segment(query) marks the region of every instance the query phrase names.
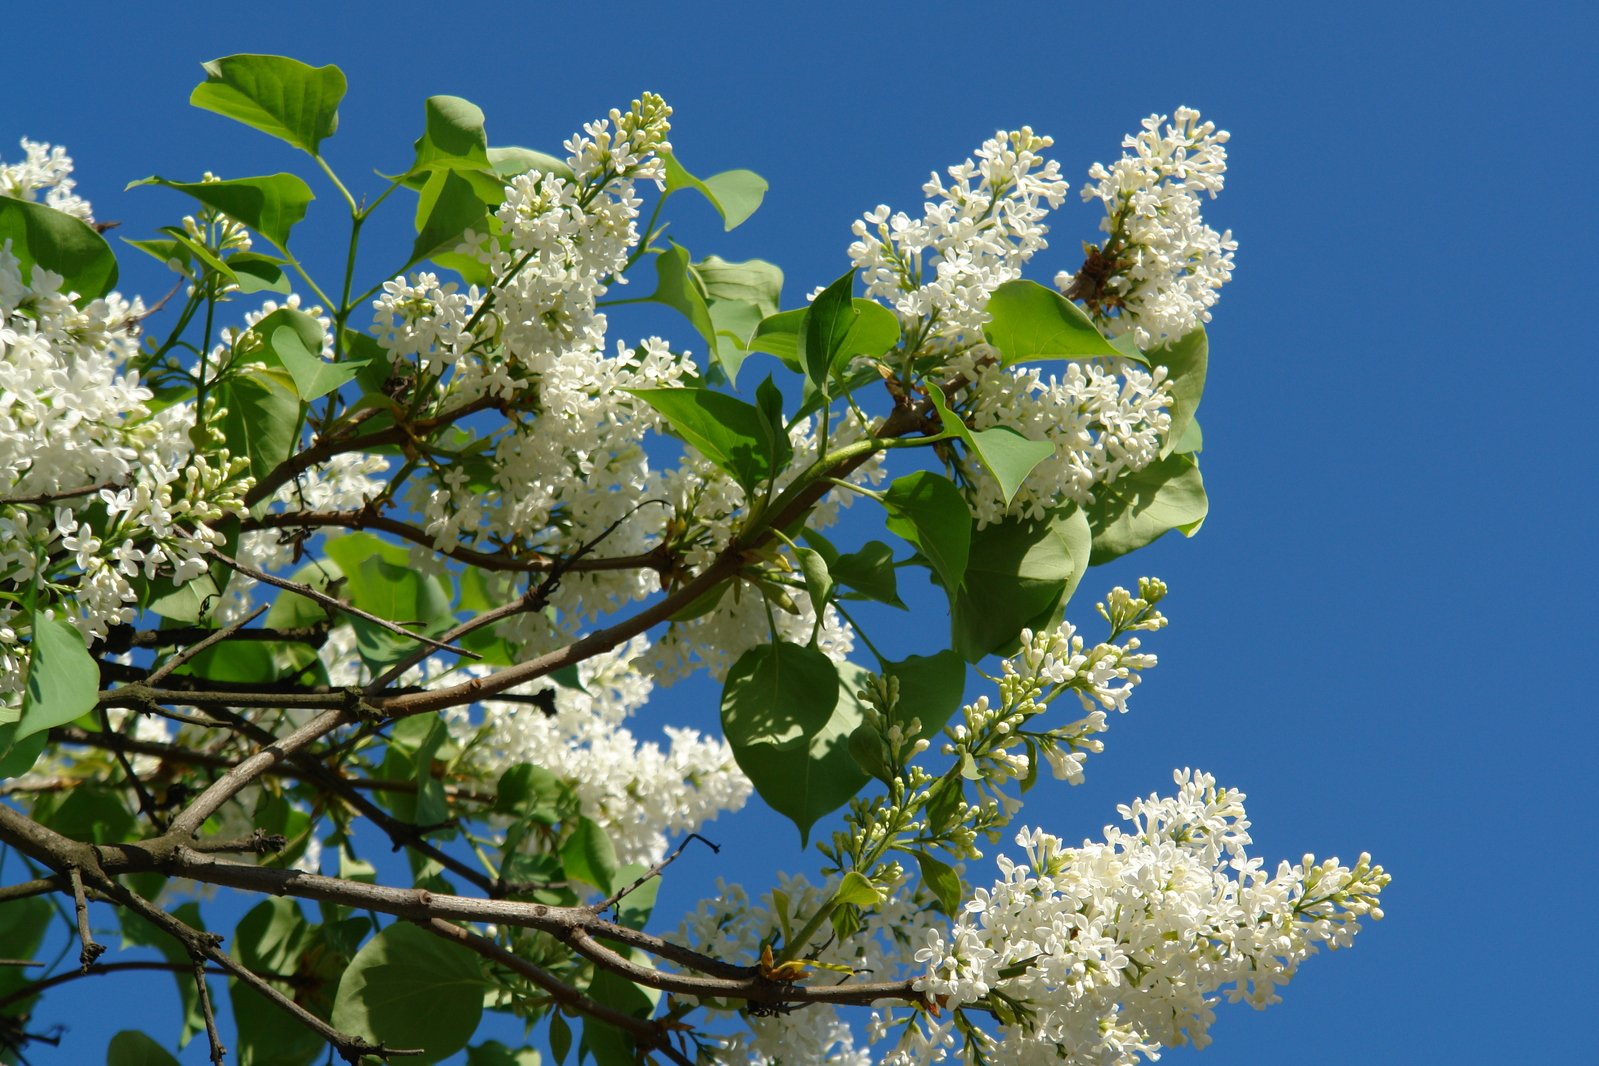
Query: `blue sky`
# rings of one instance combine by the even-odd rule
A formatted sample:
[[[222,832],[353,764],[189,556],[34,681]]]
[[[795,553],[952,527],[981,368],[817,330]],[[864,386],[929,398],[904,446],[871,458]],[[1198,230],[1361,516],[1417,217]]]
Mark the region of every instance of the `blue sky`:
[[[1269,859],[1369,851],[1394,874],[1384,921],[1365,930],[1351,952],[1311,960],[1271,1011],[1224,1010],[1210,1052],[1172,1051],[1169,1063],[1499,1062],[1572,1057],[1570,1019],[1584,1017],[1595,990],[1592,791],[1592,581],[1594,341],[1590,246],[1596,232],[1592,124],[1597,18],[1581,3],[1345,3],[1329,5],[1209,4],[784,5],[781,15],[743,4],[475,5],[75,5],[82,22],[35,4],[10,13],[0,158],[14,159],[19,135],[68,145],[97,214],[137,237],[180,212],[176,194],[121,187],[151,173],[191,181],[207,168],[234,177],[302,166],[289,148],[185,104],[203,59],[249,50],[341,65],[351,82],[330,156],[345,177],[404,164],[428,94],[460,94],[485,108],[492,140],[552,149],[582,121],[651,88],[675,105],[673,144],[696,173],[749,166],[773,185],[760,214],[728,236],[701,205],[679,206],[674,232],[694,253],[773,259],[788,273],[787,304],[844,269],[849,221],[878,202],[913,207],[928,171],[960,160],[996,129],[1025,123],[1056,136],[1055,155],[1075,184],[1145,115],[1189,103],[1232,132],[1228,188],[1206,216],[1240,240],[1236,276],[1215,311],[1203,457],[1213,514],[1194,540],[1166,539],[1125,565],[1089,573],[1073,615],[1090,622],[1092,595],[1148,572],[1168,581],[1171,628],[1147,643],[1162,657],[1078,789],[1041,793],[1025,816],[1068,839],[1097,834],[1121,801],[1169,786],[1172,767],[1198,766],[1248,793],[1258,852]],[[178,1026],[138,978],[105,976],[47,1004],[40,1020],[70,1023],[69,1045],[29,1054],[37,1066],[96,1060],[107,1033],[143,1022],[160,1036]],[[755,811],[713,826],[722,855],[692,854],[674,869],[661,910],[687,906],[721,874],[759,886],[762,870],[814,868],[786,827]],[[1056,215],[1053,246],[1032,276],[1047,281],[1098,221],[1074,200]],[[715,690],[688,684],[652,704],[656,721],[705,720]],[[167,280],[128,254],[122,288],[159,296]]]

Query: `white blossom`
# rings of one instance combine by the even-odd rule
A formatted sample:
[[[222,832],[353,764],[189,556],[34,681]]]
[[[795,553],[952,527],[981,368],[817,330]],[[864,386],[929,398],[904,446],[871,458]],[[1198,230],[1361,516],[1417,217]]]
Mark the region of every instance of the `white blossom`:
[[[1056,275],[1057,287],[1087,299],[1102,328],[1115,335],[1130,332],[1144,349],[1178,338],[1210,319],[1219,288],[1230,280],[1236,243],[1229,230],[1218,234],[1201,217],[1200,194],[1214,198],[1224,185],[1228,133],[1201,119],[1198,111],[1180,106],[1162,130],[1166,115],[1151,115],[1142,122],[1143,131],[1123,139],[1128,152],[1108,168],[1096,162],[1088,173],[1096,181],[1081,190],[1085,200],[1100,200],[1108,212],[1100,227],[1109,237],[1096,266],[1101,276]]]

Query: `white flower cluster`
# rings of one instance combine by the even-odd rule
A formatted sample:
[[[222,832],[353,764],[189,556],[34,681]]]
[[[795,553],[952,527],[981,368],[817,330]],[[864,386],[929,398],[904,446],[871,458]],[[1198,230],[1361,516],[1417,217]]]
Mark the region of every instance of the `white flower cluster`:
[[[1083,189],[1084,200],[1100,200],[1108,213],[1100,227],[1109,237],[1100,256],[1090,256],[1099,276],[1081,278],[1064,272],[1055,278],[1058,287],[1069,293],[1080,279],[1088,291],[1079,290],[1106,330],[1114,334],[1132,332],[1140,347],[1147,348],[1178,338],[1210,319],[1219,288],[1230,280],[1236,243],[1229,230],[1218,234],[1201,217],[1200,194],[1214,198],[1224,185],[1227,134],[1189,107],[1179,107],[1163,130],[1166,115],[1152,115],[1142,122],[1143,131],[1124,140],[1128,153],[1108,168],[1095,162],[1088,175],[1096,181]]]
[[[796,574],[786,602],[779,599],[769,606],[760,591],[741,586],[729,589],[715,607],[699,617],[674,623],[653,648],[648,664],[658,682],[668,684],[702,668],[718,681],[746,650],[773,637],[795,643],[808,643],[816,623],[816,610]],[[652,495],[671,501],[677,515],[686,516],[693,526],[682,556],[686,565],[697,570],[710,563],[731,541],[746,503],[744,491],[729,475],[688,447],[682,464],[656,478]],[[820,443],[815,421],[804,417],[788,430],[794,458],[787,470],[777,478],[773,493],[779,493],[816,458]],[[817,646],[834,661],[843,662],[854,648],[854,631],[831,604],[824,608]],[[834,492],[823,498],[811,512],[806,525],[818,531],[831,527],[854,498],[850,492]],[[862,438],[867,425],[852,411],[834,421],[829,436],[829,448],[836,448]],[[845,478],[854,485],[877,484],[886,476],[881,455],[874,455]]]
[[[1085,506],[1093,501],[1095,486],[1112,483],[1123,473],[1138,471],[1157,459],[1170,426],[1166,368],[1157,367],[1149,374],[1126,361],[1118,371],[1089,363],[1068,363],[1061,375],[1045,375],[1038,367],[1003,367],[991,362],[972,362],[969,371],[972,380],[967,392],[972,429],[1007,427],[1032,440],[1052,442],[1056,451],[1032,470],[1007,508],[998,480],[977,462],[967,461],[967,498],[979,528],[1014,515],[1036,520],[1068,500]]]
[[[45,205],[88,222],[94,221],[90,203],[73,192],[76,182],[71,178],[73,163],[64,148],[23,138],[20,142],[26,156],[21,162],[9,164],[0,161],[0,196],[36,202],[42,192]]]
[[[501,232],[488,238],[469,234],[462,250],[479,258],[495,280],[487,289],[462,291],[427,272],[392,281],[374,303],[380,343],[424,380],[435,382],[441,405],[455,405],[486,394],[531,411],[495,434],[491,450],[430,476],[417,476],[410,496],[436,546],[513,545],[522,550],[561,558],[604,535],[595,556],[635,556],[657,545],[665,512],[641,513],[640,505],[660,497],[661,481],[651,470],[643,439],[662,424],[653,410],[625,390],[686,385],[694,366],[656,337],[607,353],[606,318],[595,303],[620,277],[638,243],[636,181],[661,179],[670,107],[647,93],[628,110],[589,124],[566,144],[573,178],[533,170],[511,179],[497,217]],[[517,635],[533,649],[563,640],[593,616],[659,590],[654,572],[640,568],[576,572],[563,577],[556,599],[559,616],[520,619]]]
[[[558,686],[550,680],[536,682],[525,691],[553,690],[556,710],[552,716],[535,706],[491,700],[482,704],[480,721],[474,724],[464,710],[447,715],[454,733],[467,749],[467,765],[491,778],[520,763],[533,762],[569,783],[580,800],[583,815],[597,822],[610,837],[622,862],[654,863],[665,856],[668,834],[694,832],[721,813],[740,810],[752,789],[724,740],[703,737],[695,730],[666,727],[669,748],[638,740],[623,724],[649,697],[653,683],[630,664],[646,652],[647,642],[641,636],[622,648],[587,660],[578,668],[583,690]]]
[[[778,873],[778,885],[753,904],[743,886],[718,880],[716,891],[685,918],[676,939],[718,959],[753,965],[760,958],[761,946],[778,942],[795,917],[816,913],[836,892],[836,879],[814,886],[804,877]],[[730,1066],[797,1066],[815,1064],[834,1066],[871,1066],[873,1060],[868,1047],[857,1047],[855,1035],[833,1006],[811,1005],[798,1010],[747,1017],[747,1028],[716,1036],[717,1045],[708,1047],[716,1062]],[[890,898],[872,908],[868,925],[847,938],[828,937],[825,946],[806,945],[801,957],[842,970],[871,975],[871,979],[890,979],[910,968],[929,931],[943,921],[906,882],[887,894]],[[712,1026],[727,1012],[706,1010]]]
[[[861,270],[867,296],[894,307],[909,335],[913,329],[922,341],[937,337],[948,350],[982,341],[988,297],[999,285],[1020,277],[1023,264],[1046,246],[1044,216],[1064,201],[1070,186],[1060,178],[1058,164],[1038,154],[1054,142],[1025,128],[995,134],[970,159],[949,168],[947,185],[935,172],[922,188],[928,200],[919,219],[881,204],[851,226],[856,239],[848,249],[852,264]]]
[[[205,524],[242,508],[240,497],[249,485],[244,462],[217,448],[211,458],[194,452],[194,406],[179,404],[152,413],[150,392],[126,364],[137,351],[137,322],[144,308],[115,294],[77,306],[58,275],[35,264],[27,284],[9,242],[0,247],[0,443],[0,583],[14,590],[36,587],[39,608],[62,608],[87,637],[103,636],[109,626],[134,619],[135,579],[168,576],[179,584],[205,571],[204,552],[222,539]],[[17,600],[7,597],[0,606],[0,687],[12,692],[22,677],[17,658]]]
[[[1276,992],[1321,945],[1348,947],[1365,917],[1381,919],[1378,897],[1389,876],[1363,854],[1352,868],[1306,855],[1299,864],[1281,863],[1273,875],[1245,851],[1250,842],[1242,792],[1220,789],[1207,774],[1179,770],[1175,797],[1149,796],[1118,809],[1131,828],[1107,827],[1104,840],[1072,848],[1043,831],[1024,829],[1015,840],[1027,850],[1027,865],[999,857],[1000,877],[989,889],[977,889],[950,931],[931,930],[916,959],[927,967],[917,986],[947,1009],[993,1001],[999,995],[1020,1006],[998,1040],[983,1032],[964,1034],[995,1065],[1058,1061],[1129,1066],[1172,1045],[1205,1046],[1220,993],[1260,1008],[1280,1000]],[[946,1060],[953,1019],[947,1015],[885,1061],[893,1066]]]

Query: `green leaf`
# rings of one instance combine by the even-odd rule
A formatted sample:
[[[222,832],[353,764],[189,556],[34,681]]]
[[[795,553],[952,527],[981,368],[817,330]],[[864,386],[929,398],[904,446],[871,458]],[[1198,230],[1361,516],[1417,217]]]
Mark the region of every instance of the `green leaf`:
[[[232,454],[247,459],[252,476],[259,480],[278,467],[292,452],[298,440],[301,403],[292,378],[285,370],[264,368],[227,377],[216,390],[218,401],[227,411],[221,421],[225,439]]]
[[[815,388],[824,396],[830,396],[832,367],[858,317],[852,297],[856,270],[852,268],[816,296],[802,316],[799,326],[797,346],[798,355],[805,374]]]
[[[415,172],[427,169],[491,169],[491,164],[482,110],[470,102],[456,96],[431,96],[424,102],[425,114],[424,134],[415,143],[416,156],[411,169]]]
[[[990,321],[984,328],[985,338],[1002,353],[1004,365],[1042,358],[1125,357],[1126,353],[1119,351],[1104,338],[1083,311],[1056,291],[1032,281],[1017,280],[1001,284],[991,295],[987,307]]]
[[[767,261],[756,259],[732,263],[712,254],[693,264],[692,269],[699,280],[706,298],[712,305],[723,302],[748,305],[758,310],[762,316],[777,313],[784,276],[780,267]]]
[[[311,188],[298,176],[288,173],[207,182],[178,182],[154,176],[132,182],[127,187],[155,185],[183,192],[206,206],[216,209],[256,231],[280,249],[286,246],[291,228],[305,217],[307,207],[314,198]]]
[[[672,241],[669,247],[655,257],[657,280],[656,290],[648,299],[675,309],[685,316],[711,347],[715,346],[715,332],[704,293],[690,269],[688,251]]]
[[[570,182],[575,181],[575,174],[565,160],[543,152],[518,146],[488,147],[487,152],[491,171],[500,178],[507,179],[533,170],[559,177]]]
[[[849,737],[863,722],[863,711],[855,695],[866,673],[852,664],[836,665],[817,649],[781,642],[756,647],[745,653],[729,672],[722,696],[723,728],[738,763],[768,805],[794,822],[804,841],[816,820],[847,802],[868,779],[849,751]]]
[[[1174,454],[1135,472],[1123,473],[1112,483],[1095,487],[1096,502],[1087,510],[1093,537],[1092,564],[1098,565],[1150,543],[1173,528],[1191,537],[1199,529],[1208,511],[1208,502],[1196,459],[1186,454]]]
[[[461,171],[441,169],[431,174],[421,189],[415,222],[417,233],[407,267],[439,254],[452,253],[468,229],[485,230],[489,207],[470,179]]]
[[[840,904],[850,904],[858,906],[870,906],[882,902],[885,897],[869,880],[857,871],[851,869],[842,878],[833,899]]]
[[[820,625],[823,609],[831,597],[833,589],[833,581],[826,562],[818,552],[804,547],[797,547],[795,552],[806,586],[808,596],[811,601]]]
[[[1005,506],[1009,506],[1025,479],[1037,465],[1054,454],[1055,448],[1051,442],[1032,440],[1007,427],[994,427],[981,431],[971,431],[961,418],[949,408],[943,389],[935,383],[930,383],[927,391],[939,414],[945,431],[951,433],[963,441],[978,460],[998,480]]]
[[[334,133],[338,124],[337,108],[347,86],[343,72],[333,65],[315,68],[293,59],[272,55],[240,54],[221,58],[202,64],[208,78],[191,92],[190,104],[232,118],[303,149],[314,156],[318,154],[320,142]]]
[[[145,1033],[135,1030],[123,1030],[113,1036],[108,1046],[106,1061],[107,1066],[178,1066],[177,1059]]]
[[[87,650],[83,637],[66,618],[48,618],[36,611],[32,621],[32,636],[29,647],[28,676],[13,742],[68,723],[95,709],[98,693],[99,667]]]
[[[35,286],[33,267],[38,266],[62,276],[61,291],[78,293],[75,303],[80,306],[109,292],[117,282],[118,270],[115,255],[110,246],[93,227],[75,217],[41,204],[0,196],[0,247],[9,239],[12,253],[19,260],[23,281]]]
[[[856,355],[882,355],[898,342],[900,331],[898,320],[890,311],[871,300],[855,297],[851,304],[858,317],[840,347],[840,351],[848,354],[843,356],[843,365]],[[774,355],[796,372],[803,373],[804,368],[799,355],[799,330],[808,308],[802,308],[769,315],[758,324],[748,343],[749,352],[764,352]]]
[[[540,1066],[540,1056],[536,1050],[528,1047],[513,1049],[497,1041],[492,1040],[467,1049],[466,1066]]]
[[[717,363],[728,376],[730,384],[735,384],[740,365],[750,353],[745,346],[761,320],[777,311],[783,278],[782,271],[773,264],[760,260],[728,262],[715,256],[709,256],[689,267],[704,297],[714,335],[713,352]]]
[[[232,272],[243,294],[252,294],[260,292],[289,293],[293,287],[281,268],[281,262],[269,256],[252,252],[237,252],[227,258],[226,265]]]
[[[603,829],[594,820],[579,817],[571,835],[561,844],[560,857],[567,876],[594,886],[607,896],[615,891],[619,864],[613,844]]]
[[[838,700],[840,681],[836,664],[818,649],[785,642],[759,645],[746,651],[728,672],[722,693],[721,710],[724,732],[735,753],[756,746],[795,748],[816,735],[829,721]]]
[[[647,403],[664,417],[676,434],[729,474],[748,491],[781,471],[793,455],[786,433],[774,432],[769,418],[761,409],[729,395],[702,388],[625,389]]]
[[[1153,366],[1164,366],[1168,371],[1167,387],[1172,396],[1172,404],[1167,408],[1172,422],[1162,451],[1162,458],[1174,453],[1193,451],[1198,447],[1184,447],[1191,432],[1197,437],[1197,423],[1193,420],[1205,386],[1208,358],[1208,338],[1203,328],[1199,327],[1180,338],[1152,349],[1147,356]]]
[[[903,609],[907,609],[897,592],[897,576],[892,549],[884,542],[872,540],[854,552],[839,555],[829,563],[830,572],[837,583],[850,588],[866,598]]]
[[[397,921],[375,936],[356,954],[340,980],[330,1021],[338,1029],[390,1047],[423,1049],[423,1055],[408,1060],[420,1064],[436,1063],[466,1046],[481,1018],[486,980],[474,955],[410,924]]]
[[[1081,511],[1074,507],[1034,522],[1013,518],[986,527],[973,535],[966,585],[952,603],[952,645],[967,661],[975,663],[991,653],[1010,654],[1023,627],[1038,630],[1053,626],[1090,560],[1089,524]]]
[[[917,547],[927,559],[938,578],[952,595],[961,588],[973,535],[969,508],[956,486],[944,476],[925,471],[918,471],[892,481],[884,496],[884,504],[888,512],[887,528]]]
[[[959,912],[964,896],[964,887],[958,873],[949,865],[923,851],[915,851],[914,855],[920,869],[922,881],[938,902],[943,914],[954,916]]]
[[[337,389],[354,378],[364,364],[351,362],[331,363],[307,348],[300,333],[289,325],[279,325],[267,336],[267,343],[291,375],[300,398],[307,402],[313,401]]]
[[[1172,442],[1170,449],[1173,454],[1188,454],[1201,452],[1203,448],[1203,436],[1199,421],[1195,418],[1189,421],[1182,434]]]
[[[663,153],[666,170],[666,195],[684,189],[692,189],[704,196],[724,220],[724,231],[730,231],[744,222],[759,208],[769,184],[753,171],[741,169],[719,173],[703,180],[696,178],[685,169],[672,153]]]

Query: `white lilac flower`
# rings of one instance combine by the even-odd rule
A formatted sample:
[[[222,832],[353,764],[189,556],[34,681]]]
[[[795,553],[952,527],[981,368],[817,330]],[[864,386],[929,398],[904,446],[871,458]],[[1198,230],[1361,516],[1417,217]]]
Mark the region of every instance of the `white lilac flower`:
[[[1101,200],[1107,213],[1100,227],[1108,236],[1104,247],[1090,251],[1089,262],[1076,274],[1057,274],[1056,285],[1070,296],[1083,299],[1102,327],[1112,334],[1132,333],[1140,347],[1147,348],[1178,338],[1210,319],[1219,288],[1230,280],[1237,243],[1229,231],[1218,233],[1201,218],[1200,194],[1214,198],[1224,185],[1228,133],[1201,119],[1198,111],[1180,106],[1162,130],[1166,115],[1152,115],[1142,122],[1143,132],[1126,137],[1122,145],[1130,150],[1108,168],[1095,162],[1088,175],[1095,180],[1081,191],[1085,200]]]
[[[927,201],[918,219],[881,204],[852,225],[856,239],[848,249],[852,264],[861,270],[867,296],[893,307],[906,330],[951,351],[981,341],[988,297],[1000,284],[1019,278],[1024,264],[1046,246],[1044,216],[1064,200],[1070,186],[1060,178],[1058,164],[1039,155],[1054,142],[1026,128],[995,134],[971,158],[947,169],[948,183],[934,173],[923,187]]]
[[[196,452],[192,438],[197,421],[192,403],[151,410],[152,394],[128,364],[138,349],[138,322],[144,308],[113,293],[78,306],[58,275],[36,264],[26,284],[8,242],[0,247],[0,499],[11,501],[0,505],[0,571],[10,582],[32,581],[39,560],[54,558],[44,574],[45,607],[59,606],[87,637],[103,637],[110,626],[134,619],[135,579],[166,575],[182,583],[205,569],[203,554],[222,539],[208,524],[242,509],[241,495],[249,486],[244,463],[219,447],[209,454]],[[16,663],[18,627],[28,625],[10,602],[0,609],[7,663]],[[14,692],[23,671],[6,669],[0,687]],[[201,428],[216,423],[214,406]]]
[[[583,690],[540,680],[524,691],[554,691],[555,714],[532,705],[486,700],[476,723],[463,711],[448,716],[454,731],[466,746],[470,769],[491,779],[518,763],[533,762],[569,783],[578,797],[584,815],[598,823],[610,837],[622,862],[654,863],[665,856],[669,835],[696,831],[721,813],[740,810],[752,789],[724,740],[704,737],[692,729],[666,728],[667,746],[638,740],[624,724],[648,699],[653,686],[649,678],[629,665],[648,648],[641,636],[620,649],[588,659],[578,668]]]
[[[1130,828],[1107,827],[1104,840],[1072,848],[1039,829],[1023,829],[1015,839],[1028,853],[1025,865],[1000,856],[998,881],[976,891],[950,930],[929,930],[917,959],[927,968],[916,986],[952,1008],[979,1003],[1000,991],[1032,1012],[1024,1023],[1005,1027],[991,1049],[991,1062],[1010,1064],[1055,1060],[1128,1066],[1167,1047],[1190,1043],[1203,1048],[1221,995],[1261,1008],[1279,1000],[1278,990],[1319,947],[1348,947],[1364,918],[1380,919],[1378,897],[1389,876],[1363,854],[1352,867],[1307,856],[1297,864],[1281,863],[1273,874],[1246,853],[1250,840],[1241,792],[1219,788],[1208,774],[1178,771],[1176,796],[1142,798],[1118,809]]]
[[[715,958],[752,965],[759,959],[761,946],[779,936],[784,924],[780,910],[791,918],[815,913],[837,890],[836,878],[815,886],[805,877],[778,873],[777,886],[753,902],[744,886],[717,880],[717,890],[684,919],[675,939]],[[747,1017],[747,1028],[716,1034],[715,1061],[731,1066],[796,1066],[818,1062],[840,1066],[871,1066],[870,1048],[856,1045],[856,1036],[832,1005],[813,1005],[764,1017]],[[932,927],[942,920],[907,882],[891,887],[886,900],[872,908],[865,925],[853,935],[808,946],[804,957],[831,967],[872,975],[873,979],[892,979],[916,966],[914,956]],[[707,1029],[713,1032],[734,1017],[727,1011],[707,1007]]]
[[[21,162],[9,164],[0,159],[0,196],[36,202],[42,192],[42,203],[92,224],[93,220],[91,204],[73,192],[76,183],[70,176],[73,172],[73,162],[64,148],[23,138],[20,143],[26,157]]]

